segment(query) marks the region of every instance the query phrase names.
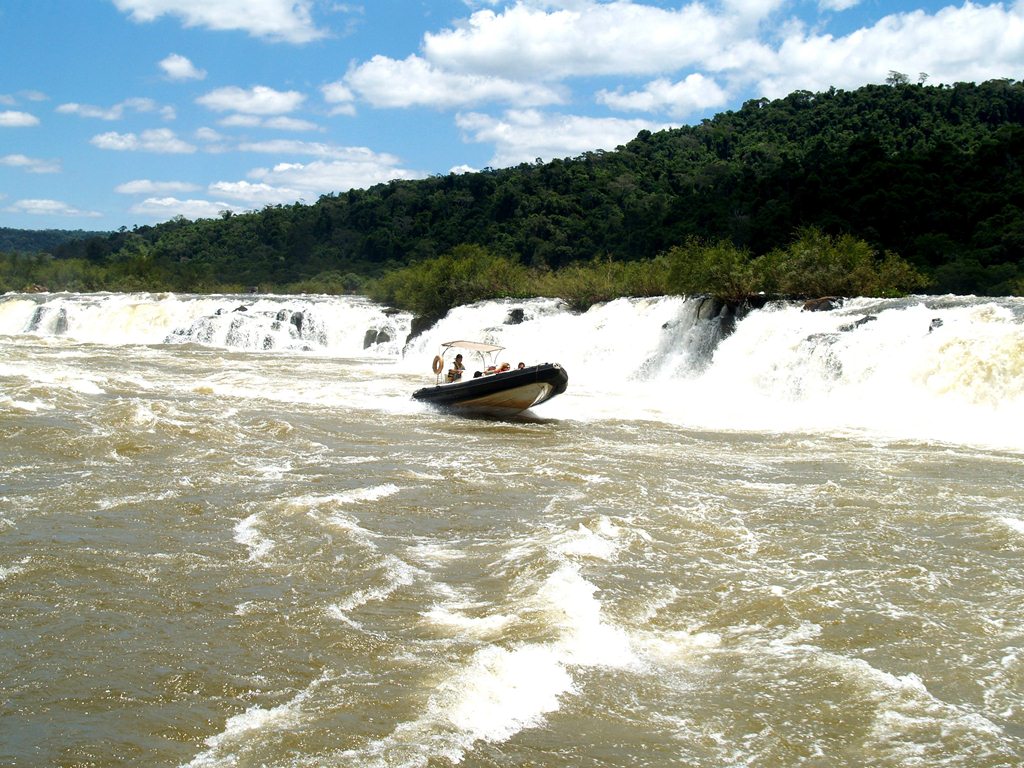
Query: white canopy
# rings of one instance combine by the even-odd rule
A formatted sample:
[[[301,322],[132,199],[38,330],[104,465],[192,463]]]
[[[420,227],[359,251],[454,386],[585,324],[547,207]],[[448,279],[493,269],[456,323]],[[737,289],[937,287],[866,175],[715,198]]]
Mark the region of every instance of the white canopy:
[[[460,340],[444,342],[441,346],[446,348],[450,348],[454,347],[488,353],[492,353],[500,351],[505,348],[497,345],[479,342]]]

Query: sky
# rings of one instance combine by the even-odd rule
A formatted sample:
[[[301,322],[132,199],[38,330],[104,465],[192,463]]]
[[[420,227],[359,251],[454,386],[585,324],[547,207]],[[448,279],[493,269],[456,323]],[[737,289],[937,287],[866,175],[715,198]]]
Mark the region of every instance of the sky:
[[[885,81],[892,71],[929,84],[1021,78],[1024,64],[1024,3],[903,0],[521,0],[57,0],[0,0],[0,226],[27,229],[78,229],[107,231],[163,222],[179,215],[194,220],[300,202],[396,179],[416,179],[616,149],[643,131],[693,124],[756,98],[778,98],[796,90],[850,89]]]

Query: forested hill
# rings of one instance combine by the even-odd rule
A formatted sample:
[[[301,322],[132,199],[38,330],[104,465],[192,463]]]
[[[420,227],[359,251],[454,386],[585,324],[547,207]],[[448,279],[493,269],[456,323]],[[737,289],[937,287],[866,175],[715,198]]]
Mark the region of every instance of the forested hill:
[[[94,231],[76,230],[29,230],[0,227],[0,253],[7,252],[33,253],[38,252],[53,252],[58,246],[73,240],[79,240],[96,237],[105,237],[107,233]]]
[[[598,256],[627,261],[647,259],[692,237],[727,239],[758,254],[790,242],[799,227],[815,226],[827,233],[854,235],[880,251],[892,250],[933,278],[935,291],[1009,294],[1024,276],[1024,83],[1006,80],[939,86],[913,85],[892,77],[890,84],[869,86],[852,91],[796,92],[779,100],[754,100],[699,124],[655,133],[644,132],[616,151],[586,153],[578,157],[474,173],[395,182],[323,197],[316,204],[269,207],[254,213],[193,222],[181,219],[56,248],[57,257],[80,257],[94,262],[135,260],[175,287],[194,287],[206,284],[282,285],[302,279],[374,274],[472,243],[531,265],[557,267]]]

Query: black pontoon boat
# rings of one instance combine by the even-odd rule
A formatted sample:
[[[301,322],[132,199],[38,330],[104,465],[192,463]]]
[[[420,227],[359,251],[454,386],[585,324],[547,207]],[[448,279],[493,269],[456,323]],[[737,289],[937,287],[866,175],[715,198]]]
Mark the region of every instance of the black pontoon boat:
[[[435,386],[422,388],[412,393],[415,399],[435,405],[469,412],[500,416],[516,414],[548,400],[565,391],[568,381],[568,373],[558,364],[546,363],[516,368],[496,364],[496,356],[504,347],[480,342],[452,341],[442,344],[442,351],[434,358],[433,369],[438,382]],[[465,350],[477,353],[481,364],[476,371],[472,365],[460,372],[450,369],[445,377],[449,382],[441,383],[447,356],[453,350]]]

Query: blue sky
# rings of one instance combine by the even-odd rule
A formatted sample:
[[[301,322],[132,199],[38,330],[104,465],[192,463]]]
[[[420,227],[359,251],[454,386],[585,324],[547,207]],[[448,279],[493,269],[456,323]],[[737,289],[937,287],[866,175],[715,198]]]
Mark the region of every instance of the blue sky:
[[[575,0],[372,0],[3,0],[0,14],[0,227],[107,230],[161,222],[180,214],[191,219],[303,201],[396,178],[411,179],[616,148],[641,131],[694,123],[756,97],[778,98],[794,90],[848,89],[883,81],[892,70],[932,84],[1020,77],[1024,56],[1024,1],[947,3],[916,0],[713,0],[683,2]]]

